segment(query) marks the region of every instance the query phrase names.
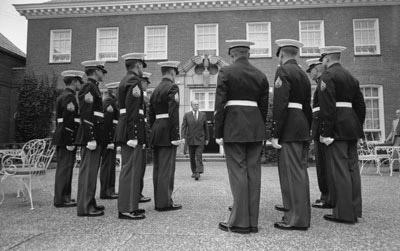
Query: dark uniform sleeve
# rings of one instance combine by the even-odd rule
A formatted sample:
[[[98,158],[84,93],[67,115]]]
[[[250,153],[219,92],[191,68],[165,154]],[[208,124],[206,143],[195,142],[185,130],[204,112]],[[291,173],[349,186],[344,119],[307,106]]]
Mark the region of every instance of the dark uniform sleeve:
[[[75,96],[71,95],[67,95],[63,101],[62,104],[63,110],[62,115],[63,121],[62,125],[65,137],[65,145],[70,146],[72,146],[76,136],[77,128],[76,124],[75,123],[75,117],[78,109],[76,101]]]
[[[309,81],[308,80],[307,90],[306,94],[307,92],[306,98],[303,104],[303,111],[305,115],[308,122],[310,128],[311,128],[312,118],[311,98],[311,85]]]
[[[262,83],[263,93],[262,93],[258,102],[258,106],[261,112],[263,119],[264,123],[266,123],[268,111],[269,92],[269,84],[267,79],[265,75],[265,77]]]
[[[359,87],[359,84],[357,80],[357,86],[358,90],[355,97],[354,98],[352,104],[352,106],[359,120],[359,122],[362,128],[363,128],[365,120],[366,112],[366,107],[363,95]]]
[[[215,138],[220,139],[218,138],[223,138],[224,121],[225,111],[225,106],[228,100],[227,99],[228,86],[227,85],[227,80],[223,69],[221,69],[218,75],[216,92],[215,103],[214,119],[215,121]]]
[[[87,128],[88,135],[87,136],[89,141],[91,141],[95,140],[95,129],[94,127],[96,122],[94,116],[94,108],[93,101],[95,94],[96,96],[95,91],[91,88],[90,84],[85,84],[79,93],[78,96],[80,107],[80,111],[81,123],[83,123],[84,127]],[[93,97],[92,102],[88,102],[85,98],[85,97],[88,93],[89,94]]]
[[[104,130],[105,142],[108,143],[112,143],[113,141],[115,130],[116,125],[114,122],[115,118],[116,108],[113,104],[113,100],[111,98],[107,98],[103,103],[104,123]]]
[[[336,118],[336,96],[335,85],[330,76],[329,73],[322,75],[321,79],[320,90],[318,93],[318,99],[320,107],[320,113],[319,111],[320,121],[320,135],[323,137],[333,137],[333,132],[334,122]]]
[[[154,97],[155,96],[151,95],[149,105],[149,109],[148,113],[149,119],[149,126],[151,129],[155,121],[156,117],[155,111],[153,105],[152,106]]]
[[[186,139],[187,137],[187,114],[188,113],[184,114],[182,123],[181,128],[181,137]]]
[[[287,76],[283,71],[281,67],[279,67],[276,73],[274,86],[273,105],[273,115],[272,130],[271,134],[272,138],[280,138],[282,129],[286,119],[288,111],[288,106],[291,86],[289,80],[288,82]]]
[[[175,83],[170,89],[168,92],[168,110],[170,126],[170,133],[171,141],[178,140],[180,139],[179,130],[179,89],[178,87]]]
[[[139,87],[138,82],[137,83],[137,84],[129,86],[128,90],[126,95],[127,95],[125,100],[127,112],[127,132],[128,140],[133,140],[138,139],[138,125],[139,113],[141,96],[143,95],[142,92]]]

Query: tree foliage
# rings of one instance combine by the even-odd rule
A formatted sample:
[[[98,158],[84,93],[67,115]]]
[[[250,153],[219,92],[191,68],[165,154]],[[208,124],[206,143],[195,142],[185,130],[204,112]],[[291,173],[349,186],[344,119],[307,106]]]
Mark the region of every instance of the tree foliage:
[[[50,82],[48,75],[44,75],[39,78],[32,73],[25,76],[21,83],[18,95],[18,100],[16,122],[16,137],[18,142],[25,142],[32,139],[49,137],[52,129],[52,120],[54,107],[56,96],[56,89],[57,77],[53,74]]]

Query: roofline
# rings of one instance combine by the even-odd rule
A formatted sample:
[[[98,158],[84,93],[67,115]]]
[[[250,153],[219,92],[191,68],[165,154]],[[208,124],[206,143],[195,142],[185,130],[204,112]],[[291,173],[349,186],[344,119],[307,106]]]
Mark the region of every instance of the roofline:
[[[18,54],[14,52],[4,48],[0,46],[0,51],[1,51],[12,56],[19,58],[21,60],[27,61],[26,60],[26,56],[23,56]]]
[[[71,17],[101,16],[146,14],[165,13],[202,12],[244,10],[290,9],[309,8],[342,7],[388,6],[393,5],[400,5],[400,0],[321,0],[317,1],[307,0],[204,0],[179,0],[171,1],[165,0],[161,1],[155,0],[139,0],[141,1],[85,2],[55,3],[50,2],[34,4],[14,4],[15,9],[23,16],[29,19],[58,18]]]

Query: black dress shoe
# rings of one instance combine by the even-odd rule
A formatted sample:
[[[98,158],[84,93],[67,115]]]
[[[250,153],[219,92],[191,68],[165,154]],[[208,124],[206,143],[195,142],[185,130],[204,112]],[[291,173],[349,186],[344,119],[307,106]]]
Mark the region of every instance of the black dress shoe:
[[[139,201],[139,203],[144,203],[152,201],[151,200],[151,198],[150,197],[146,197],[142,196]]]
[[[155,208],[156,211],[171,211],[178,210],[182,209],[182,205],[176,204],[174,204],[168,207],[162,208]]]
[[[191,176],[191,178],[195,178],[195,174],[194,172]]]
[[[251,233],[258,233],[258,227],[250,227],[249,229]]]
[[[102,216],[104,215],[104,211],[93,210],[86,214],[79,214],[78,212],[78,216],[81,217],[95,217]]]
[[[328,215],[324,215],[323,217],[325,220],[334,222],[339,223],[350,224],[354,224],[358,221],[354,220],[356,221],[349,221],[336,218],[334,216],[329,214],[330,215],[326,214]]]
[[[322,201],[318,202],[316,202],[312,204],[312,207],[316,208],[325,209],[332,209],[333,207],[333,206],[329,204]]]
[[[106,208],[102,205],[95,205],[94,208],[99,211],[104,211],[105,209]]]
[[[76,207],[77,205],[77,203],[75,202],[69,201],[71,202],[65,202],[61,204],[55,204],[53,205],[57,208],[61,208]]]
[[[279,211],[286,212],[288,212],[290,210],[281,205],[275,205],[274,208]]]
[[[297,230],[304,231],[308,230],[308,227],[301,227],[291,226],[283,222],[276,222],[274,225],[274,227],[282,230]]]
[[[138,210],[133,210],[135,211],[131,212],[132,214],[135,213],[144,214],[145,213],[145,209],[136,209]]]
[[[100,196],[100,199],[107,200],[119,199],[118,198],[118,194],[110,194],[112,195]]]
[[[232,211],[233,206],[229,206],[228,209],[230,211]]]
[[[120,219],[137,220],[141,220],[146,218],[144,214],[142,213],[135,213],[137,212],[131,213],[123,213],[119,212],[118,218]]]
[[[250,232],[250,228],[246,227],[240,227],[230,226],[226,223],[224,222],[220,222],[218,227],[219,227],[220,230],[227,232],[233,232],[243,234],[249,234]]]
[[[195,179],[196,181],[199,180],[200,176],[200,174],[198,173],[195,174]]]

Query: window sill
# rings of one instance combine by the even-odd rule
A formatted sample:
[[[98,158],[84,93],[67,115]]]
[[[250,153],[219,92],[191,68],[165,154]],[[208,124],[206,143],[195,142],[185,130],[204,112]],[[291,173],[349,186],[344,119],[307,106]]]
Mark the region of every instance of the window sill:
[[[51,62],[47,63],[51,65],[52,64],[58,65],[59,64],[71,64],[71,61],[67,61],[63,62]]]
[[[161,61],[168,61],[168,58],[161,58],[159,59],[145,59],[146,62],[150,62]]]
[[[354,54],[355,57],[376,57],[383,56],[381,54]]]
[[[314,55],[311,54],[309,55],[300,55],[300,58],[318,58],[322,55],[318,54],[312,54]]]
[[[250,55],[250,59],[260,59],[267,58],[271,59],[273,57],[270,55]]]

